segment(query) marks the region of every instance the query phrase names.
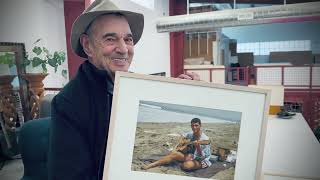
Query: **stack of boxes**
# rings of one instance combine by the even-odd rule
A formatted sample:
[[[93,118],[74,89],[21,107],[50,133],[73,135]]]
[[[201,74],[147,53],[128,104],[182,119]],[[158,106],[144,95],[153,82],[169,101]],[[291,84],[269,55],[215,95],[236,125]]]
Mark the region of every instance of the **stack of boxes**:
[[[196,32],[192,33],[186,33],[185,35],[184,48],[184,54],[185,64],[193,65],[208,64],[212,64],[213,60],[213,44],[216,40],[216,33],[214,32]]]

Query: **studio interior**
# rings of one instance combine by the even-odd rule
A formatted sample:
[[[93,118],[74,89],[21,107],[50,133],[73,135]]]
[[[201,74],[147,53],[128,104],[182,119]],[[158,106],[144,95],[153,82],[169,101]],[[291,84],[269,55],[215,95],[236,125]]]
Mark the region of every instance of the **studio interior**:
[[[201,82],[218,87],[265,89],[270,93],[270,101],[266,118],[267,123],[264,134],[260,138],[261,162],[259,172],[261,179],[276,180],[311,180],[320,179],[320,10],[320,1],[316,0],[301,1],[297,0],[110,0],[121,9],[138,12],[144,14],[144,29],[140,40],[134,47],[134,56],[128,72],[164,78],[176,79],[180,74],[197,73]],[[85,59],[75,54],[70,43],[72,27],[76,18],[96,0],[0,0],[0,158],[0,180],[38,180],[47,177],[47,162],[51,114],[51,100],[77,75],[78,69]],[[238,163],[243,163],[241,145],[237,143],[243,133],[238,134],[236,138],[226,138],[231,131],[225,127],[218,128],[208,122],[205,134],[212,136],[210,161],[214,166],[211,170],[189,173],[169,167],[158,167],[142,172],[165,173],[201,178],[227,180],[239,179],[242,170]],[[217,111],[194,108],[189,108],[186,104],[181,106],[157,102],[146,101],[139,104],[141,110],[165,114],[156,114],[160,119],[166,117],[179,119],[194,114],[204,118],[211,117],[210,113],[219,114]],[[131,170],[140,171],[138,164],[156,161],[158,156],[145,157],[146,149],[138,151],[135,148]],[[138,128],[147,142],[157,137],[157,129],[170,127],[180,129],[176,124],[166,126],[163,124],[153,128],[147,125]],[[168,151],[174,148],[173,144],[179,137],[165,130],[161,136],[167,140],[159,141],[158,146]],[[221,111],[222,119],[232,118],[229,122],[241,130],[246,124],[232,119],[233,110]],[[240,102],[236,99],[226,98],[231,106]]]

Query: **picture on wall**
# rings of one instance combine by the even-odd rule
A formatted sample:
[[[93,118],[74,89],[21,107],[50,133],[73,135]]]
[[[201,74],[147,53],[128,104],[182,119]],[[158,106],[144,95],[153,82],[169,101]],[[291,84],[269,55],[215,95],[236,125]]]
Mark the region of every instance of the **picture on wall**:
[[[239,138],[241,118],[241,112],[204,108],[197,107],[148,101],[140,101],[133,154],[132,163],[131,167],[133,171],[138,171],[168,174],[215,179],[234,179],[234,173],[236,164],[237,148]],[[196,146],[196,141],[200,142],[200,146]]]

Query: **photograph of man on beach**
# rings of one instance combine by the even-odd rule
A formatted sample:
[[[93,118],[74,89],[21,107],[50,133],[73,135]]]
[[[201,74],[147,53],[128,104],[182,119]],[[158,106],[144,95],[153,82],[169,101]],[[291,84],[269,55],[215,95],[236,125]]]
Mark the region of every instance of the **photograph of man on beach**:
[[[229,180],[233,180],[235,171],[241,118],[241,112],[190,106],[156,102],[148,101],[140,101],[138,114],[134,148],[131,169],[137,171],[157,173],[206,178],[210,179]]]

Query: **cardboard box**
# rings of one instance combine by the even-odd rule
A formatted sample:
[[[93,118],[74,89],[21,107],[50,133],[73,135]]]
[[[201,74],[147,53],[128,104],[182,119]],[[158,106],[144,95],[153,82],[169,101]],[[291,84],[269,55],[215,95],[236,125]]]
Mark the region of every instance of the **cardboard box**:
[[[189,58],[191,53],[190,48],[190,36],[189,38],[190,35],[189,34],[185,34],[184,37],[184,58]]]
[[[209,60],[210,59],[212,61],[213,61],[213,57],[214,57],[213,53],[213,49],[212,45],[215,40],[216,42],[216,32],[209,32],[208,35],[208,52],[207,56]]]
[[[313,58],[312,51],[289,51],[287,52],[270,52],[269,61],[271,63],[277,63],[288,62],[292,64],[292,65],[301,66],[299,65],[313,64]]]
[[[199,47],[200,45],[199,50],[199,57],[203,57],[207,56],[207,52],[208,54],[207,49],[208,47],[207,46],[208,42],[207,44],[207,33],[200,33],[199,36]]]
[[[237,53],[238,59],[238,63],[239,63],[241,67],[252,66],[253,66],[254,60],[254,58],[253,53],[249,52],[251,53]]]
[[[191,7],[189,12],[190,14],[197,13],[206,12],[210,12],[216,10],[213,6],[209,5],[204,6],[192,7]]]
[[[197,57],[199,56],[198,47],[199,46],[198,39],[198,34],[196,33],[197,34],[192,34],[191,37],[192,37],[191,40],[191,56],[189,57]]]
[[[263,89],[267,89],[271,91],[270,104],[269,113],[270,115],[274,115],[281,111],[281,107],[285,106],[284,105],[284,86],[278,85],[248,85],[248,87],[259,88]]]
[[[232,56],[236,56],[237,54],[237,44],[236,40],[232,39],[231,39],[229,44],[229,48],[231,55]]]
[[[316,64],[320,64],[320,54],[314,54],[314,63]]]

